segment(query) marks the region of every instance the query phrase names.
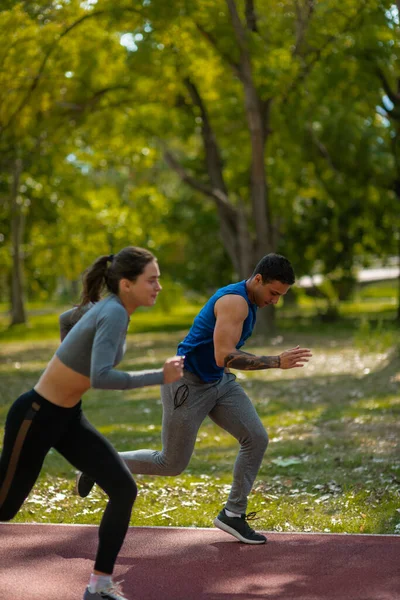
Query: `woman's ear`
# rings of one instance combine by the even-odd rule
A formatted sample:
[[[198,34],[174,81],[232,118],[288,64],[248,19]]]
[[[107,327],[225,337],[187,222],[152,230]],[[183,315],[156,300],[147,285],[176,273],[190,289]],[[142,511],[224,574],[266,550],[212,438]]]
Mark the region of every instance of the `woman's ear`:
[[[130,282],[128,279],[124,278],[122,278],[119,282],[119,291],[126,292],[128,291],[130,286]]]

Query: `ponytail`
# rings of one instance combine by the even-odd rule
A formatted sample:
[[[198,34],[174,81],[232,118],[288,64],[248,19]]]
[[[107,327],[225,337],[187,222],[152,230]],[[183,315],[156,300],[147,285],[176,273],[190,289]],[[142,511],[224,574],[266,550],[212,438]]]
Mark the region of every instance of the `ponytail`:
[[[110,256],[101,256],[86,270],[83,276],[83,288],[80,303],[77,308],[79,309],[84,307],[90,303],[95,303],[100,300],[102,292],[106,286],[106,278]]]

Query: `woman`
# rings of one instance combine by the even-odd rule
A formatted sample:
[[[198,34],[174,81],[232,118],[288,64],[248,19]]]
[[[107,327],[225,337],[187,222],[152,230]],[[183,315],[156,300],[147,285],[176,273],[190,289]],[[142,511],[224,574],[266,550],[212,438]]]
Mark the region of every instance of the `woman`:
[[[83,600],[126,600],[121,591],[112,581],[113,568],[128,527],[132,508],[137,492],[136,484],[128,469],[113,447],[86,419],[81,409],[81,396],[90,388],[123,390],[152,385],[173,383],[182,376],[183,357],[172,357],[165,362],[163,369],[137,372],[125,372],[114,369],[123,356],[129,317],[139,306],[153,306],[161,289],[159,281],[160,273],[156,258],[149,251],[129,246],[114,255],[99,257],[85,274],[82,301],[78,307],[61,315],[62,343],[33,389],[19,397],[10,408],[6,422],[3,450],[0,460],[0,521],[8,521],[15,516],[30,492],[39,474],[46,455],[52,446],[75,467],[91,476],[109,497],[99,530],[99,544],[93,571]],[[104,287],[111,293],[100,301]]]

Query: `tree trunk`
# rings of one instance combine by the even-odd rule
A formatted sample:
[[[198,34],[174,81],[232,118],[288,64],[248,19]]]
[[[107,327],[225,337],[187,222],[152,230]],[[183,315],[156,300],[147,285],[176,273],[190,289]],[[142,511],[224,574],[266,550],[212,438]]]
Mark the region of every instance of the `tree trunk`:
[[[184,82],[193,105],[200,111],[202,127],[201,131],[205,157],[205,163],[209,184],[205,185],[188,174],[169,152],[164,153],[166,160],[185,182],[214,200],[218,211],[222,242],[240,279],[245,279],[251,276],[255,266],[263,256],[275,250],[271,211],[269,203],[267,177],[265,162],[265,150],[268,133],[269,110],[272,99],[262,100],[257,90],[252,71],[251,50],[248,44],[248,32],[257,32],[257,22],[253,0],[246,0],[246,24],[243,24],[237,10],[235,0],[226,0],[231,17],[232,26],[240,57],[238,63],[228,59],[235,75],[242,82],[244,97],[244,106],[248,127],[251,148],[250,181],[249,197],[252,206],[246,212],[243,201],[240,197],[234,202],[230,198],[223,172],[223,160],[207,109],[198,87],[191,78],[185,77]],[[275,332],[274,306],[259,311],[257,329],[261,332],[271,335]],[[214,46],[218,49],[215,41],[211,40]]]
[[[244,95],[244,104],[251,144],[250,192],[252,211],[252,220],[255,233],[255,237],[251,259],[253,269],[258,261],[266,254],[274,250],[272,219],[268,195],[268,189],[265,159],[265,150],[267,138],[270,101],[262,101],[255,84],[252,69],[251,51],[248,42],[248,31],[257,31],[257,24],[252,1],[247,3],[247,31],[239,16],[236,5],[235,0],[227,0],[233,29],[240,55],[238,67],[238,75],[242,83]],[[271,336],[275,330],[275,312],[272,306],[260,311],[257,320],[257,332]],[[253,16],[249,22],[249,15]]]
[[[399,115],[400,103],[400,96],[399,92],[400,88],[400,77],[396,77],[396,83],[394,88],[390,82],[378,64],[377,71],[384,93],[388,96],[394,106],[393,110],[387,111],[387,116],[391,119],[394,124],[395,134],[392,138],[392,149],[394,160],[396,167],[396,178],[392,185],[395,192],[398,204],[400,200],[400,160],[398,146],[399,148],[400,136],[400,119]],[[396,320],[400,325],[400,275],[399,273],[398,286],[398,302]],[[400,267],[400,231],[397,232],[399,236],[397,253]],[[396,5],[399,12],[400,10],[400,0],[396,0]],[[400,34],[400,28],[398,28],[397,34]]]
[[[14,166],[11,193],[11,240],[12,262],[11,285],[11,317],[10,326],[18,324],[26,323],[26,314],[24,304],[23,267],[23,256],[22,245],[25,219],[22,211],[22,207],[18,204],[18,194],[20,179],[22,168],[22,160],[16,159]]]

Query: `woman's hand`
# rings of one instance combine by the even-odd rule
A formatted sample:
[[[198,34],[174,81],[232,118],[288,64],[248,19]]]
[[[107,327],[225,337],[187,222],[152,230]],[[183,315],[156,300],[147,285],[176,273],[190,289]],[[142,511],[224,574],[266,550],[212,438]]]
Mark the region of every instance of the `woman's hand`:
[[[172,383],[179,379],[183,376],[183,372],[184,356],[175,356],[170,358],[165,361],[163,369],[164,379],[164,384]]]

